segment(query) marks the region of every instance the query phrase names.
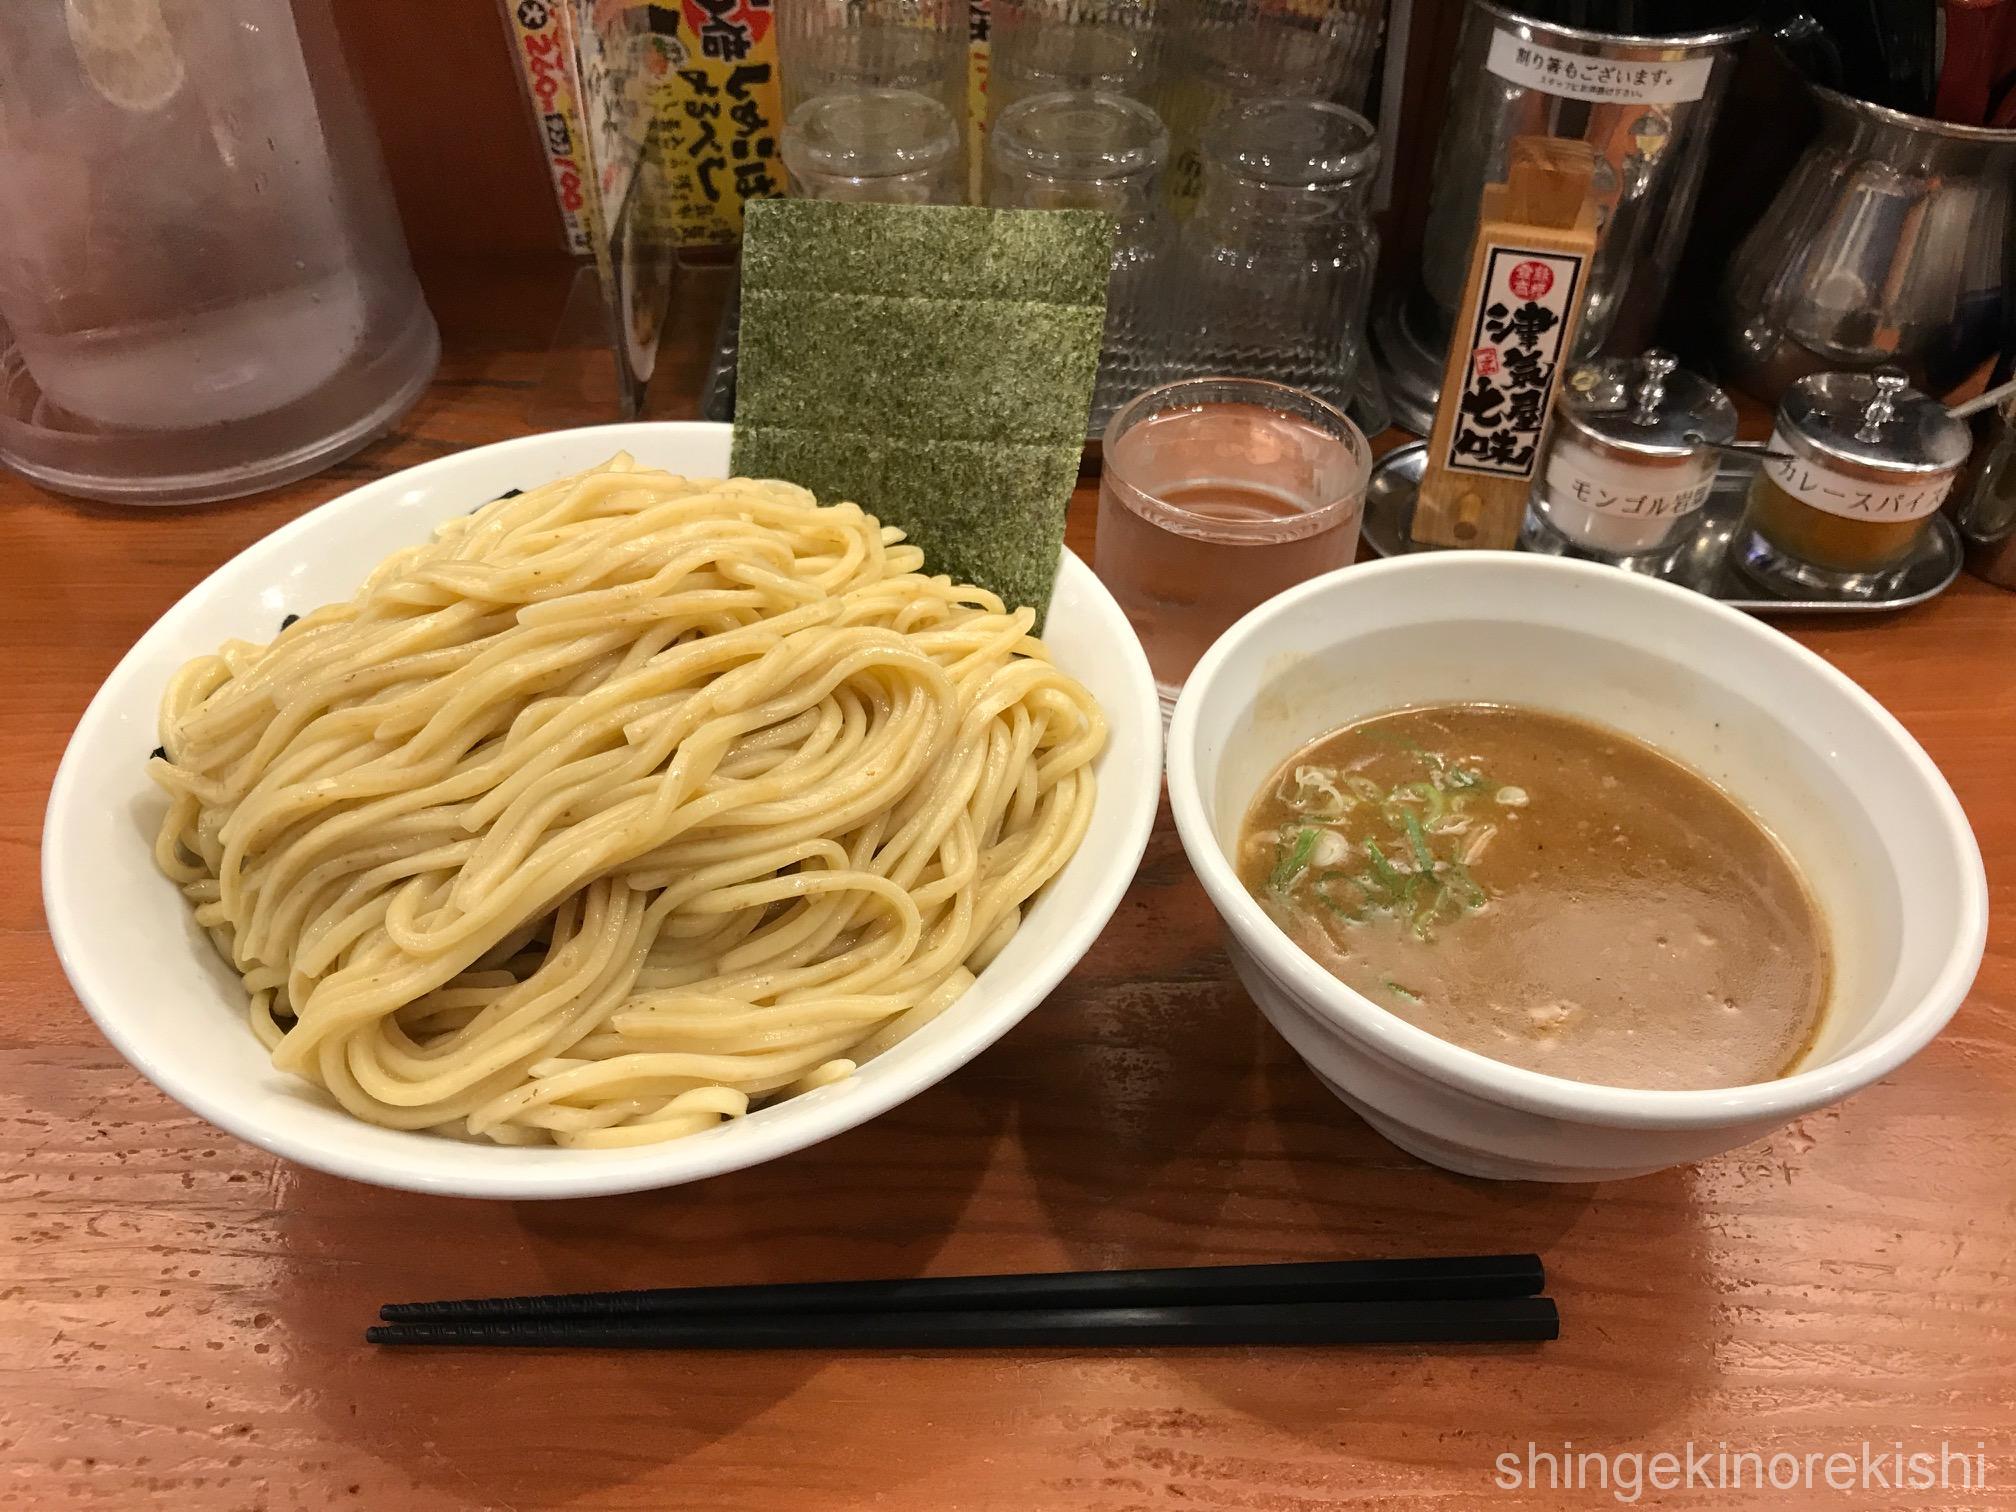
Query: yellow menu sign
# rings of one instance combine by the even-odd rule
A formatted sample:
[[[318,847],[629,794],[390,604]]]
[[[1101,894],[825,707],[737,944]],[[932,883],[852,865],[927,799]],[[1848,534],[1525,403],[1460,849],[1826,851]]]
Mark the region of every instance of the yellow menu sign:
[[[676,5],[648,4],[655,53],[653,82],[654,124],[651,146],[669,181],[655,230],[685,245],[732,244],[740,239],[743,203],[783,193],[784,177],[778,154],[779,101],[774,20],[770,0],[682,0]]]
[[[591,134],[623,115],[598,97],[633,80],[628,63],[608,47],[588,49],[596,77],[584,82],[578,75],[576,32],[604,38],[635,37],[650,108],[645,147],[661,171],[636,231],[686,247],[736,244],[740,237],[744,204],[784,193],[785,179],[777,145],[782,121],[775,21],[777,7],[810,0],[500,0],[560,204],[570,251],[592,252],[597,229],[616,208],[600,203],[598,178],[589,161]],[[985,117],[989,0],[968,0],[970,101],[975,183]]]

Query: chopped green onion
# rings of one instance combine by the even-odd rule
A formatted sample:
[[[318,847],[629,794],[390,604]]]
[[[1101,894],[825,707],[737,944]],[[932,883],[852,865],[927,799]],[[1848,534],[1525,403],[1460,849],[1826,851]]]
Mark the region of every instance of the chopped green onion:
[[[1406,785],[1397,791],[1416,794],[1420,796],[1428,811],[1428,822],[1432,823],[1443,816],[1447,810],[1447,801],[1439,788],[1428,782],[1417,782]]]
[[[1411,923],[1413,931],[1418,938],[1426,940],[1432,932],[1435,917],[1446,894],[1446,890],[1437,886],[1426,902],[1413,911]]]
[[[1486,779],[1478,772],[1473,769],[1458,767],[1451,767],[1443,775],[1444,785],[1451,789],[1460,791],[1480,788],[1486,785]]]
[[[1318,832],[1311,828],[1303,828],[1298,833],[1293,846],[1283,848],[1270,878],[1270,887],[1277,893],[1286,892],[1306,869],[1317,842]]]
[[[1367,839],[1365,845],[1372,872],[1380,888],[1387,892],[1395,902],[1402,900],[1410,893],[1410,883],[1390,863],[1375,840]]]
[[[1488,901],[1488,894],[1474,879],[1463,862],[1452,862],[1448,866],[1449,888],[1462,906],[1472,910],[1483,907]]]
[[[1436,860],[1420,819],[1410,810],[1402,810],[1401,819],[1420,874],[1432,875],[1436,866]]]
[[[1402,998],[1416,1002],[1421,1001],[1421,994],[1404,987],[1391,978],[1387,977],[1382,979],[1382,985],[1389,991]]]

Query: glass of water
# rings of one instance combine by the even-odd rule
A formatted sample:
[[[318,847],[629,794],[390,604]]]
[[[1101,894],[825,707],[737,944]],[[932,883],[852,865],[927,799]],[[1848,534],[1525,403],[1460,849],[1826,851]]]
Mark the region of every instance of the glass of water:
[[[1190,671],[1209,645],[1241,616],[1279,591],[1355,560],[1371,456],[1365,437],[1340,409],[1310,394],[1276,383],[1239,379],[1182,380],[1142,394],[1115,414],[1105,434],[1094,560],[1095,570],[1126,612],[1146,651],[1167,716]]]

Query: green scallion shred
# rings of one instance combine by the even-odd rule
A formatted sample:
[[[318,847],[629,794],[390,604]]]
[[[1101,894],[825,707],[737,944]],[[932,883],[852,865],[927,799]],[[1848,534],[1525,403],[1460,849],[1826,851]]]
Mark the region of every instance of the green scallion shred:
[[[1410,793],[1419,795],[1427,810],[1427,823],[1432,823],[1444,816],[1447,810],[1447,802],[1441,790],[1429,782],[1414,782],[1397,789],[1395,793]]]
[[[1409,892],[1407,881],[1390,863],[1376,841],[1367,838],[1365,846],[1372,872],[1379,888],[1387,893],[1393,902],[1403,901]]]
[[[1403,986],[1392,978],[1388,977],[1382,979],[1382,985],[1389,991],[1398,996],[1413,1002],[1421,1002],[1421,994]]]
[[[1460,860],[1447,865],[1448,886],[1463,908],[1472,910],[1483,907],[1488,900],[1488,894],[1474,879],[1465,865]]]
[[[1410,810],[1402,810],[1401,819],[1411,849],[1420,874],[1432,876],[1436,866],[1436,859],[1427,838],[1423,824],[1419,817]]]
[[[1339,877],[1351,882],[1348,874],[1340,871],[1331,871],[1321,874],[1310,890],[1321,905],[1333,914],[1353,923],[1365,923],[1365,914],[1363,908],[1350,908],[1336,900],[1330,889]],[[1362,884],[1353,883],[1363,891]]]
[[[1306,869],[1319,837],[1318,831],[1311,828],[1304,828],[1299,831],[1292,847],[1283,846],[1270,877],[1270,887],[1277,893],[1285,893]]]
[[[1410,925],[1417,938],[1425,940],[1431,935],[1436,915],[1446,891],[1437,886],[1427,901],[1413,911]]]

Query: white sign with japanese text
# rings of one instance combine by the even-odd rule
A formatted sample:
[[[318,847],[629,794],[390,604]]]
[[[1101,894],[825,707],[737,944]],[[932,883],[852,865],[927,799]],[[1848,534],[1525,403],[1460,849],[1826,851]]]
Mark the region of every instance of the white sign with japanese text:
[[[1517,85],[1564,97],[1584,100],[1643,104],[1687,102],[1700,99],[1706,92],[1713,71],[1713,57],[1666,59],[1614,59],[1564,52],[1501,30],[1494,32],[1486,64],[1491,73]]]
[[[1581,293],[1585,259],[1581,255],[1493,245],[1487,249],[1484,276],[1473,328],[1468,333],[1470,356],[1463,393],[1443,399],[1457,406],[1444,465],[1455,470],[1518,478],[1533,476],[1561,358],[1564,332]]]
[[[1819,510],[1847,518],[1889,522],[1917,519],[1932,514],[1941,506],[1955,484],[1954,472],[1929,481],[1888,483],[1835,471],[1803,458],[1788,456],[1766,461],[1765,473],[1791,496]],[[1772,452],[1787,453],[1790,449],[1781,433],[1774,432],[1769,446]]]

